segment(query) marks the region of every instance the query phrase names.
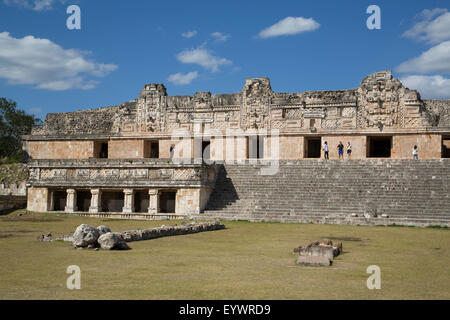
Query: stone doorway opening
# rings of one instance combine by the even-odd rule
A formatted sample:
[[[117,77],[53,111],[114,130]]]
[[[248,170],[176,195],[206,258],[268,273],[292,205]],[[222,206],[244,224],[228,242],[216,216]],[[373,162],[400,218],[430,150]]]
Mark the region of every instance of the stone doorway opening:
[[[106,141],[95,141],[94,144],[94,158],[108,158],[108,142]]]
[[[67,200],[67,191],[55,190],[53,191],[52,192],[52,200],[53,206],[52,211],[64,211],[65,209],[66,204]]]
[[[134,192],[134,204],[135,206],[134,211],[140,213],[144,213],[148,212],[149,204],[149,195],[148,191],[139,190]]]
[[[145,141],[144,148],[144,157],[146,158],[150,158],[155,159],[159,158],[159,141]]]
[[[103,191],[101,197],[101,206],[102,212],[122,212],[124,204],[124,193],[121,191]]]
[[[90,211],[89,210],[92,195],[90,191],[82,190],[77,190],[76,193],[77,199],[76,200],[77,211],[86,212]]]
[[[251,159],[263,159],[264,157],[264,136],[261,136],[255,135],[253,136],[249,136],[248,139],[248,157]]]
[[[321,138],[319,137],[315,137],[313,138],[305,138],[305,144],[304,157],[307,158],[320,158],[321,156]]]
[[[450,158],[450,136],[443,136],[442,139],[442,158]]]
[[[374,157],[375,158],[390,158],[391,156],[392,142],[392,136],[369,136],[371,137],[367,137],[367,157],[370,158]]]
[[[160,201],[159,199],[160,208],[160,212],[163,213],[175,213],[175,211],[176,191],[162,191],[160,195]]]
[[[210,141],[208,140],[203,140],[202,143],[202,156],[203,160],[207,160],[206,161],[210,160]]]

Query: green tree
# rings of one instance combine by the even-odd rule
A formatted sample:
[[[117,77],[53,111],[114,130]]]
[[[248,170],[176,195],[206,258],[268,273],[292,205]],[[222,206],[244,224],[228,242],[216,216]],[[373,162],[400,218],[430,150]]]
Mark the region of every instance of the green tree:
[[[42,125],[42,121],[33,115],[26,114],[25,111],[17,109],[17,105],[16,102],[5,98],[0,98],[0,158],[8,158],[8,162],[21,161],[22,157],[22,145],[21,136],[30,133],[33,126]]]

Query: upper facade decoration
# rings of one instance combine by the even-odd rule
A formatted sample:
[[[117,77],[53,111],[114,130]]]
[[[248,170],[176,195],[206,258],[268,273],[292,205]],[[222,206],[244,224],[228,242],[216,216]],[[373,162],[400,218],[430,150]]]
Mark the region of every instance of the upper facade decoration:
[[[32,136],[96,135],[133,136],[151,136],[170,135],[174,130],[181,129],[193,132],[196,124],[201,123],[201,128],[224,131],[228,129],[255,130],[265,130],[278,129],[282,132],[321,132],[399,129],[418,129],[432,127],[450,127],[449,101],[421,100],[418,91],[405,88],[399,80],[393,77],[391,71],[381,71],[365,77],[357,89],[330,91],[312,91],[300,93],[279,93],[272,90],[269,78],[247,78],[241,92],[229,94],[217,94],[213,95],[209,92],[197,92],[192,96],[168,96],[164,84],[148,84],[143,87],[137,99],[122,104],[118,106],[66,113],[48,114],[43,127],[34,128]]]

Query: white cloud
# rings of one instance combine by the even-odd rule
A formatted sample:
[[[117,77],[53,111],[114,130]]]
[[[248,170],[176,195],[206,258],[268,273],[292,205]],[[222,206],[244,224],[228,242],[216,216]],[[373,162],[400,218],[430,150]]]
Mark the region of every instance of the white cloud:
[[[219,32],[213,32],[215,33],[211,33],[211,36],[215,38],[215,41],[219,42],[223,42],[227,40],[230,36],[230,35]]]
[[[3,3],[7,5],[13,6],[24,7],[22,8],[30,9],[36,11],[42,11],[49,10],[53,9],[53,4],[58,1],[54,0],[3,0]],[[65,0],[59,0],[59,2],[64,3],[67,1]]]
[[[206,49],[201,46],[195,49],[187,50],[183,51],[176,55],[177,59],[181,62],[187,64],[196,64],[201,66],[213,72],[217,72],[220,71],[219,66],[232,65],[232,62],[226,58],[222,58],[212,55],[210,51]]]
[[[178,85],[182,85],[189,84],[196,78],[198,77],[198,72],[196,71],[192,72],[190,72],[185,74],[181,73],[179,73],[173,74],[168,77],[168,81]]]
[[[90,76],[97,77],[103,77],[118,67],[113,64],[105,64],[87,60],[85,56],[89,54],[89,52],[72,49],[64,49],[60,46],[47,39],[36,38],[33,36],[26,36],[23,38],[12,38],[8,32],[2,32],[0,35],[0,78],[7,79],[9,84],[26,84],[33,85],[37,88],[51,90],[64,90],[76,88],[81,89],[92,89],[98,84],[97,80],[85,79]]]
[[[429,99],[450,99],[450,78],[445,78],[440,75],[427,76],[421,75],[410,75],[399,79],[407,88],[418,90],[422,98]]]
[[[409,38],[415,39],[420,41],[424,41],[431,44],[434,44],[450,39],[450,12],[446,9],[436,8],[432,10],[425,9],[418,15],[421,20],[415,23],[412,28],[404,32],[402,36]]]
[[[193,31],[188,31],[181,34],[183,37],[187,38],[191,38],[197,35],[197,31],[195,30],[191,30]]]
[[[284,35],[293,35],[301,33],[315,30],[320,27],[320,24],[311,18],[307,19],[302,17],[286,17],[275,24],[261,31],[258,35],[261,38],[266,38],[279,36]]]
[[[431,48],[423,53],[418,57],[408,60],[400,64],[396,69],[397,72],[416,73],[422,74],[429,73],[439,73],[450,74],[450,41],[445,41]]]

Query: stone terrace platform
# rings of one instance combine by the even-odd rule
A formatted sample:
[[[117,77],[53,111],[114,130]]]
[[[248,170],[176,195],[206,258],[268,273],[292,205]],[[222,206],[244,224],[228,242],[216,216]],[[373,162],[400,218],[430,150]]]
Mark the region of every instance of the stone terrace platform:
[[[222,167],[217,178],[216,187],[210,198],[203,217],[231,220],[344,224],[377,225],[405,225],[428,226],[433,225],[450,226],[450,159],[417,160],[368,159],[366,160],[316,160],[280,161],[278,173],[271,175],[261,175],[262,164],[226,165]]]

